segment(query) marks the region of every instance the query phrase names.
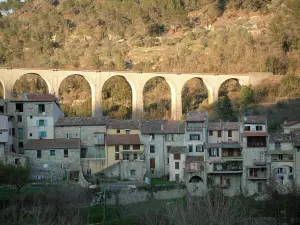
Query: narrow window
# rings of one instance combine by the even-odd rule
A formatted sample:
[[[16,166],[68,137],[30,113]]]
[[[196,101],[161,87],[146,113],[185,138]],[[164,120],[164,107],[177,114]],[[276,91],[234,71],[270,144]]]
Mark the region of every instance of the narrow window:
[[[140,145],[133,145],[133,150],[140,150]]]
[[[55,150],[50,150],[50,156],[55,156]]]
[[[209,136],[213,136],[213,131],[209,131]]]
[[[123,145],[123,150],[130,150],[130,145]]]
[[[15,165],[21,164],[20,163],[20,162],[19,158],[16,158],[15,161]]]
[[[155,153],[155,146],[154,145],[150,145],[150,153]]]
[[[283,160],[283,155],[281,154],[278,155],[279,160]]]
[[[68,149],[64,149],[64,157],[67,158],[68,156]]]
[[[23,116],[19,115],[17,117],[18,122],[22,122],[22,117]]]
[[[150,161],[150,167],[151,169],[155,169],[155,158],[151,158]]]
[[[228,137],[232,137],[232,130],[228,130]]]
[[[174,156],[174,160],[180,160],[181,158],[181,154],[179,153],[175,153]]]
[[[189,152],[193,152],[193,145],[189,145]]]
[[[16,111],[19,112],[23,112],[23,103],[16,103]]]
[[[250,131],[250,126],[244,126],[244,131]]]
[[[30,137],[32,137],[32,133],[30,133]]]
[[[137,153],[133,154],[133,159],[136,160],[137,160],[137,154],[135,154]]]
[[[175,162],[175,169],[179,169],[179,162]]]
[[[23,142],[19,142],[19,148],[23,148]]]
[[[222,137],[222,131],[219,130],[218,133],[218,137]]]
[[[119,152],[119,146],[117,144],[115,147],[115,152]]]
[[[24,129],[22,128],[18,128],[18,136],[21,140],[24,136]]]
[[[131,170],[130,172],[131,176],[135,176],[136,174],[136,170]]]
[[[115,160],[119,160],[119,153],[115,153]]]
[[[39,104],[38,107],[38,112],[41,113],[45,112],[45,104]]]
[[[129,155],[130,154],[127,153],[123,154],[123,160],[129,160]]]
[[[150,134],[152,140],[155,140],[155,135],[154,134]]]
[[[117,133],[120,133],[120,129],[117,129]]]
[[[37,150],[37,158],[41,158],[41,150]]]
[[[126,134],[130,134],[130,130],[125,130]]]

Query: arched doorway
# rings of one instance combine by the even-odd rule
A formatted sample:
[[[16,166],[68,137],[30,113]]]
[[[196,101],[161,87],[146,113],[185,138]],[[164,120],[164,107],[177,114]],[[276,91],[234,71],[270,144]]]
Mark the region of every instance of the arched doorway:
[[[130,119],[132,116],[132,90],[130,85],[124,77],[120,76],[116,76],[109,78],[104,84],[102,90],[102,100],[103,114],[104,116],[108,116],[113,119]]]
[[[203,182],[203,179],[199,176],[193,176],[189,179],[189,183],[196,183]]]
[[[0,99],[3,99],[4,97],[4,86],[2,82],[0,80]]]
[[[160,77],[154,77],[147,81],[144,87],[143,92],[143,94],[144,116],[143,114],[144,119],[166,119],[171,118],[171,90],[169,85],[164,78]]]
[[[201,111],[202,107],[200,106],[203,104],[208,104],[208,91],[202,79],[197,78],[193,78],[189,80],[184,84],[181,94],[182,100],[182,113],[185,114],[190,111]]]
[[[61,107],[65,114],[69,117],[75,117],[92,116],[92,105],[91,92],[91,88],[88,82],[82,75],[75,74],[67,77],[60,83],[59,90],[59,98]]]
[[[21,76],[15,83],[13,87],[13,94],[14,98],[18,99],[22,97],[23,92],[32,93],[49,93],[49,87],[45,80],[39,75],[34,73],[29,73]]]

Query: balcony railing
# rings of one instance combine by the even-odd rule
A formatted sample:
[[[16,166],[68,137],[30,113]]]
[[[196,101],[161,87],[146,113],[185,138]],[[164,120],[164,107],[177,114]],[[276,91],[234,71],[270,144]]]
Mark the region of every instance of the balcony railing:
[[[224,164],[223,165],[221,168],[216,166],[213,167],[213,172],[242,172],[243,170],[243,169],[242,165],[233,166]]]
[[[198,163],[194,163],[194,165],[190,165],[192,164],[190,163],[185,164],[185,168],[186,172],[195,172],[199,171],[204,170],[204,165],[202,163],[196,162]]]
[[[247,179],[267,179],[267,175],[265,174],[250,174],[252,175],[248,174],[247,177]]]
[[[253,165],[258,166],[266,166],[267,162],[266,159],[254,159],[253,161]]]

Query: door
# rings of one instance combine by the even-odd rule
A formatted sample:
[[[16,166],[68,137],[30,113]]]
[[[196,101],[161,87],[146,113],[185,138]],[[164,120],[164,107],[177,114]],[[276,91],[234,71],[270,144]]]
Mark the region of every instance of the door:
[[[153,169],[155,168],[155,158],[151,158],[150,161],[150,168]]]
[[[179,181],[179,174],[175,174],[175,180],[178,181]]]

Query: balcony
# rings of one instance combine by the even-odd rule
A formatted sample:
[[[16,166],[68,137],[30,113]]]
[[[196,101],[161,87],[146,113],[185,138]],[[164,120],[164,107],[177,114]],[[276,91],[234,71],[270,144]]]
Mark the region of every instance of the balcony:
[[[190,163],[186,163],[185,166],[185,171],[189,173],[197,172],[203,170],[204,170],[204,164],[199,162],[194,162]]]
[[[105,142],[104,133],[95,133],[94,136],[94,145],[105,145]]]
[[[222,149],[222,158],[226,160],[242,160],[242,156],[241,151],[240,149]]]
[[[249,175],[248,174],[247,179],[252,180],[267,179],[267,178],[266,174],[259,174],[261,175],[255,174],[257,175]]]
[[[243,172],[243,168],[242,163],[223,163],[221,164],[217,163],[219,164],[214,164],[211,170],[209,171],[212,173],[241,173]]]
[[[266,159],[254,159],[253,161],[253,165],[256,166],[266,166],[267,162]]]
[[[257,180],[262,179],[267,179],[267,172],[266,168],[262,167],[263,168],[248,168],[247,179]]]

